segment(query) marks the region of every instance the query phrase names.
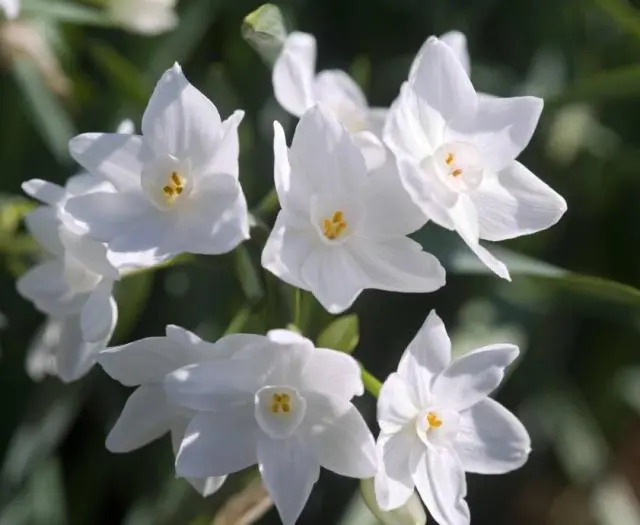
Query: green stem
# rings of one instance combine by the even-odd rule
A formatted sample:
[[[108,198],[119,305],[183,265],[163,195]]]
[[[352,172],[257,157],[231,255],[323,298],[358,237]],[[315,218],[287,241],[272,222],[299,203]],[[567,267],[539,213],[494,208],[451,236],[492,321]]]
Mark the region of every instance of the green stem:
[[[301,322],[302,314],[301,316],[302,308],[302,292],[299,288],[295,287],[294,290],[294,306],[293,321],[293,325],[297,327],[300,331],[302,329]]]
[[[378,398],[382,384],[378,379],[365,369],[361,363],[361,377],[365,388],[370,394],[376,398]]]

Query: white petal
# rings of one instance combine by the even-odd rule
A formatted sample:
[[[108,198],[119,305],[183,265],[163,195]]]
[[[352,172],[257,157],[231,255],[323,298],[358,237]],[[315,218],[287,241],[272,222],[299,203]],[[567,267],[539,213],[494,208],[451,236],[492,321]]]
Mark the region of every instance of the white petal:
[[[466,482],[464,472],[454,452],[447,448],[432,449],[423,447],[414,447],[411,456],[413,479],[420,496],[431,514],[440,525],[468,525],[470,521],[470,514],[468,506],[465,500],[466,492]]]
[[[376,471],[376,456],[374,439],[362,416],[355,406],[336,397],[317,394],[305,393],[307,404],[306,418],[303,422],[305,437],[320,465],[340,475],[359,479],[373,477]]]
[[[398,432],[409,422],[415,418],[419,411],[416,402],[420,400],[413,394],[404,379],[397,373],[391,373],[384,382],[380,391],[377,403],[377,412],[378,424],[383,432]],[[406,352],[402,359],[406,361]]]
[[[297,210],[303,217],[308,206],[311,188],[302,177],[298,176],[292,179],[285,134],[281,125],[278,121],[274,121],[273,125],[274,131],[274,140],[273,144],[274,160],[274,180],[276,189],[281,207],[288,210],[292,214]]]
[[[124,385],[129,386],[161,382],[167,374],[194,362],[198,355],[196,350],[191,351],[190,347],[179,344],[165,337],[149,337],[120,346],[106,349],[101,352],[98,357],[99,362],[107,374]]]
[[[86,172],[82,172],[69,178],[65,184],[65,188],[70,197],[88,194],[90,193],[101,192],[113,193],[118,191],[109,181],[97,175]]]
[[[527,461],[531,446],[531,442],[528,432],[518,418],[495,400],[487,398],[474,405],[462,414],[459,424],[459,430],[455,440],[454,447],[465,471],[482,474],[503,474],[521,467]]]
[[[464,69],[468,75],[470,72],[470,59],[467,47],[467,40],[465,35],[461,31],[453,30],[443,34],[439,37],[442,42],[449,46]]]
[[[57,217],[56,211],[54,208],[46,206],[40,206],[28,213],[24,218],[25,224],[28,230],[38,243],[42,245],[50,253],[59,257],[63,255],[65,250],[60,240],[59,229],[60,222]]]
[[[17,280],[17,290],[25,298],[32,300],[41,296],[56,294],[63,294],[68,290],[68,286],[64,278],[64,270],[62,262],[58,259],[38,264],[30,269]]]
[[[289,154],[289,160],[291,165],[292,183],[300,184],[300,191],[309,197],[314,193],[350,194],[357,191],[367,183],[368,178],[364,158],[348,132],[338,121],[332,111],[321,105],[316,105],[307,111],[300,120],[295,132]]]
[[[63,328],[63,320],[49,317],[37,330],[35,335],[30,342],[26,352],[25,366],[27,373],[32,380],[38,382],[42,380],[48,375],[57,375],[56,364],[56,352],[58,348],[61,332]]]
[[[272,439],[263,435],[258,439],[257,454],[260,472],[265,486],[276,507],[284,525],[294,525],[302,511],[319,476],[320,466],[309,447],[296,436],[285,439]]]
[[[239,171],[238,159],[239,157],[239,145],[238,128],[244,117],[244,111],[237,110],[221,124],[221,137],[211,161],[206,167],[207,173],[222,173],[231,175],[238,179]]]
[[[396,292],[415,293],[433,292],[445,285],[445,270],[435,256],[422,250],[421,245],[406,237],[397,237],[384,240],[357,239],[353,246],[353,256],[364,276],[361,280],[363,288],[372,288]]]
[[[81,222],[87,224],[90,235],[98,241],[108,242],[133,226],[146,214],[152,211],[152,206],[142,193],[115,193],[98,192],[75,197],[68,200],[65,206],[65,211]]]
[[[418,63],[410,82],[415,90],[417,95],[431,110],[431,118],[439,117],[443,123],[449,124],[462,118],[466,120],[475,115],[478,108],[478,98],[465,70],[449,46],[434,37],[430,37],[424,45],[420,54],[416,59]]]
[[[110,263],[107,257],[107,249],[105,245],[96,241],[87,234],[79,234],[67,228],[63,227],[59,231],[60,239],[67,253],[93,273],[103,276],[111,280],[118,280],[120,277],[118,270]]]
[[[515,161],[495,175],[486,178],[480,186],[471,196],[477,209],[481,238],[493,241],[499,241],[533,233],[546,229],[557,223],[567,209],[566,201],[557,193],[520,163]]]
[[[398,367],[398,374],[406,383],[409,388],[409,392],[414,395],[419,408],[424,407],[431,403],[430,386],[434,377],[445,369],[451,361],[451,343],[444,324],[439,316],[432,310],[419,330],[407,347],[400,360]]]
[[[305,284],[305,288],[309,289],[327,311],[333,314],[340,313],[350,307],[366,285],[368,280],[350,252],[345,246],[328,246],[320,244],[309,254],[301,269],[301,278]]]
[[[142,128],[144,139],[158,155],[172,155],[180,159],[190,159],[192,167],[196,170],[210,162],[212,154],[221,140],[221,119],[215,105],[189,82],[183,74],[180,67],[177,63],[163,74],[156,86],[142,118]]]
[[[82,340],[79,319],[76,315],[64,318],[56,353],[55,366],[57,374],[64,382],[72,382],[84,376],[92,367],[96,361],[97,352],[106,346],[106,341],[101,341],[94,343],[87,343]]]
[[[314,91],[317,102],[331,109],[341,123],[352,133],[357,133],[369,128],[368,115],[369,111],[367,101],[362,91],[356,82],[346,73],[340,70],[324,70],[317,75],[314,82]]]
[[[40,179],[32,179],[22,183],[21,187],[25,193],[45,204],[53,206],[64,200],[66,196],[65,189],[59,185]]]
[[[313,79],[315,70],[316,50],[316,42],[314,37],[310,34],[294,31],[288,35],[281,52],[274,64],[272,74],[274,94],[280,105],[288,112],[295,116],[300,117],[315,102],[313,96]]]
[[[104,278],[93,291],[90,295],[82,310],[80,320],[84,340],[88,342],[95,342],[106,338],[113,330],[117,323],[118,310],[115,301],[111,295],[113,286],[113,281]]]
[[[262,253],[261,260],[262,266],[282,280],[296,287],[306,289],[307,287],[301,279],[301,270],[303,264],[318,242],[317,235],[310,227],[303,229],[295,228],[295,221],[288,217],[288,213],[283,210],[278,215]]]
[[[300,382],[306,390],[332,396],[347,401],[364,393],[364,388],[361,378],[361,370],[356,360],[349,355],[335,350],[322,348],[314,348],[305,364],[300,377]]]
[[[135,126],[134,122],[130,119],[123,119],[118,125],[116,132],[120,134],[133,134],[135,131]]]
[[[146,385],[138,388],[130,395],[117,421],[107,437],[106,446],[109,451],[117,453],[126,453],[144,446],[165,434],[170,428],[170,414],[165,395],[162,385]]]
[[[507,98],[493,97],[480,97],[478,108],[474,118],[459,119],[450,124],[447,134],[447,141],[463,141],[472,143],[477,147],[481,154],[485,167],[492,171],[499,171],[509,164],[522,152],[529,142],[537,125],[543,106],[543,100],[536,97],[511,97]]]
[[[385,162],[390,161],[389,164],[395,164],[394,160],[382,141],[379,135],[375,135],[373,132],[364,130],[353,134],[352,138],[354,142],[360,150],[365,160],[366,166],[369,171],[377,169],[385,165]]]
[[[143,146],[142,136],[127,134],[116,134],[86,133],[75,137],[69,141],[69,150],[73,158],[89,172],[104,178],[110,182],[121,191],[134,191],[140,188],[140,177],[145,161],[149,154]]]
[[[467,408],[487,397],[500,383],[504,376],[504,371],[519,355],[518,347],[510,344],[497,344],[483,347],[468,353],[454,361],[434,379],[432,393],[435,403],[457,411]]]
[[[15,19],[19,15],[20,9],[20,0],[0,0],[0,8],[4,11],[5,15],[8,19]]]
[[[196,414],[187,427],[185,434],[176,458],[176,471],[179,477],[196,478],[205,478],[213,476],[224,476],[241,470],[257,463],[256,450],[256,438],[257,426],[253,413],[253,406],[248,406],[243,409],[233,408],[213,413],[204,412]]]
[[[374,484],[376,499],[381,509],[388,511],[399,507],[406,503],[413,492],[414,486],[410,466],[410,452],[416,444],[417,436],[411,431],[407,430],[392,434],[381,433],[377,441],[376,446],[379,459],[379,470],[375,477]]]

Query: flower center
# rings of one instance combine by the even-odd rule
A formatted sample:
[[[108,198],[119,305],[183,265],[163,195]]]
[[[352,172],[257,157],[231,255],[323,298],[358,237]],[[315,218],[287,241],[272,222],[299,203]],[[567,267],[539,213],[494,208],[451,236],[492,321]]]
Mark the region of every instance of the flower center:
[[[426,417],[427,423],[430,429],[434,428],[438,428],[442,426],[443,422],[439,417],[437,413],[435,412],[431,411],[427,413]]]
[[[453,152],[448,152],[445,159],[445,163],[450,169],[450,175],[454,177],[458,177],[463,174],[463,169],[455,166],[455,156]]]
[[[339,210],[334,212],[330,218],[323,219],[322,226],[322,231],[325,237],[330,240],[335,240],[344,234],[348,226],[347,222],[344,219],[344,213]]]
[[[271,412],[274,414],[283,413],[281,414],[286,414],[290,413],[291,409],[291,405],[290,403],[291,399],[289,394],[285,393],[275,393],[272,395]]]
[[[176,171],[172,171],[168,178],[165,186],[163,186],[162,191],[166,199],[167,203],[172,204],[183,192],[185,188],[186,183],[186,179],[182,176]]]
[[[285,438],[291,435],[298,427],[302,421],[306,412],[306,402],[296,389],[285,385],[278,386],[263,386],[255,395],[255,404],[254,413],[259,426],[266,434],[275,439]]]
[[[440,406],[432,406],[423,411],[417,418],[415,422],[418,436],[425,445],[431,447],[439,447],[451,443],[457,434],[459,429],[460,414],[455,411],[444,408]]]

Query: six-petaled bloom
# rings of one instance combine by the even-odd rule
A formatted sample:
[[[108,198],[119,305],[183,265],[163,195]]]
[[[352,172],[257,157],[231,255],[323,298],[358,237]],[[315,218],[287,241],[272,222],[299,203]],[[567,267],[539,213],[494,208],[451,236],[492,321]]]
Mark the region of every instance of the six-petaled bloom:
[[[100,192],[68,200],[66,210],[78,220],[86,224],[92,236],[108,244],[110,257],[126,267],[148,267],[184,252],[203,254],[218,254],[227,252],[249,237],[247,204],[238,179],[238,161],[239,149],[237,128],[244,115],[239,109],[223,123],[214,104],[187,81],[179,65],[175,65],[161,76],[142,118],[142,135],[90,133],[78,136],[70,141],[70,153],[85,169],[110,181],[117,191],[108,193]]]
[[[387,510],[399,507],[409,499],[415,487],[432,515],[440,525],[467,525],[470,520],[469,509],[465,500],[466,490],[465,472],[485,474],[500,474],[519,468],[526,462],[530,449],[530,438],[522,423],[510,412],[488,396],[502,381],[505,368],[517,358],[519,351],[515,345],[498,344],[480,348],[452,361],[450,340],[441,320],[433,310],[402,356],[397,372],[390,375],[382,386],[378,401],[378,419],[381,430],[377,443],[379,471],[375,479],[375,493],[381,508]]]
[[[367,424],[350,400],[364,391],[357,362],[349,355],[328,349],[317,348],[307,339],[294,332],[274,329],[265,336],[253,336],[257,341],[249,340],[240,348],[235,349],[233,358],[189,366],[169,374],[164,382],[170,402],[197,412],[188,425],[177,456],[176,467],[178,475],[188,477],[222,476],[239,471],[257,463],[265,485],[285,525],[293,525],[300,514],[319,475],[321,466],[341,475],[358,478],[374,477],[376,469],[375,445]]]
[[[262,265],[281,279],[296,287],[310,291],[329,312],[338,313],[348,308],[365,288],[405,292],[431,292],[445,285],[444,269],[433,255],[423,251],[419,244],[406,236],[424,225],[425,217],[412,202],[402,187],[393,162],[388,162],[376,170],[369,170],[360,151],[351,136],[330,111],[318,104],[304,114],[296,129],[291,148],[287,149],[284,133],[278,122],[274,123],[274,169],[275,183],[282,208],[262,254]]]
[[[479,240],[500,241],[544,230],[557,222],[566,210],[565,200],[515,159],[527,145],[536,127],[543,105],[543,100],[530,96],[506,98],[478,96],[461,61],[447,44],[431,36],[416,59],[408,81],[403,84],[399,97],[392,105],[385,125],[384,140],[395,154],[403,183],[414,201],[428,217],[443,227],[456,231],[484,264],[501,277],[509,279],[508,268],[480,244]]]

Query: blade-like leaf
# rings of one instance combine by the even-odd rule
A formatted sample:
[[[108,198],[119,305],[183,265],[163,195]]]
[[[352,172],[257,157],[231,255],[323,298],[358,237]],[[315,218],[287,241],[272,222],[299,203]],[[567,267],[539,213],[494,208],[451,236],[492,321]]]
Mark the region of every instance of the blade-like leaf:
[[[317,341],[317,346],[327,348],[338,350],[347,353],[352,353],[359,341],[359,324],[357,315],[353,314],[337,318],[328,325],[319,335]]]

